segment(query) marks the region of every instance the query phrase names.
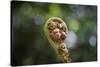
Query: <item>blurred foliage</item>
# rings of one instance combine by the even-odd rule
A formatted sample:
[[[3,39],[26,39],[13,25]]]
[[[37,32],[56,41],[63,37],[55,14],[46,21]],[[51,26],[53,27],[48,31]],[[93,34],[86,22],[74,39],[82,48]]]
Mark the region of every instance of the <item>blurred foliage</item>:
[[[47,64],[60,63],[62,62],[57,59],[54,51],[50,45],[44,34],[43,28],[44,24],[48,18],[56,16],[62,18],[66,23],[68,27],[69,31],[68,42],[70,43],[67,43],[70,54],[72,61],[73,62],[77,62],[92,61],[96,61],[97,59],[97,8],[96,6],[82,5],[66,4],[48,3],[32,2],[16,1],[12,1],[11,4],[11,18],[12,24],[11,22],[12,28],[12,32],[11,30],[12,35],[11,56],[11,65],[15,66],[18,65],[27,65],[34,64],[34,65],[41,64]]]

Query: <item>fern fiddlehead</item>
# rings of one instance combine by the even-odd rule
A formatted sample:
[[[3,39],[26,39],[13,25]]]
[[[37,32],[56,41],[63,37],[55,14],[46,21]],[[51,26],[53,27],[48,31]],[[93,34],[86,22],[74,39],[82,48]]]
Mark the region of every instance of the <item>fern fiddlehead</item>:
[[[49,19],[48,19],[45,24],[44,27],[44,31],[47,38],[51,45],[54,49],[57,54],[58,57],[65,63],[66,63],[70,62],[68,50],[66,45],[65,42],[67,36],[68,30],[67,26],[63,20],[57,17],[53,17]]]

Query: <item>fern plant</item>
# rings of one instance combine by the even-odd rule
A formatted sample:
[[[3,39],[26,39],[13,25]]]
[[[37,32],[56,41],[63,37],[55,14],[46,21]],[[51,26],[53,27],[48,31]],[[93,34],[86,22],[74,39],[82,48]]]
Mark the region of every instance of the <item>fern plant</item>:
[[[67,26],[64,21],[60,18],[56,17],[51,17],[51,18],[47,20],[44,26],[44,32],[47,38],[50,43],[50,44],[53,48],[54,49],[56,54],[57,54],[57,56],[62,62],[66,63],[70,62],[70,60],[68,50],[66,45],[65,42],[67,36],[68,30]]]

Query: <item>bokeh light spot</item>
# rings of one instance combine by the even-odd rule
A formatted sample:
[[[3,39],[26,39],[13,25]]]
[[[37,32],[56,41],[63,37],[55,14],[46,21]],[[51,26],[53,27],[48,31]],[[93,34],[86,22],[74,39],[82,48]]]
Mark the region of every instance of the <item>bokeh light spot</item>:
[[[71,19],[69,22],[69,26],[71,30],[76,31],[78,31],[80,27],[80,25],[78,21],[74,19]]]
[[[35,24],[40,25],[42,25],[44,22],[44,17],[40,15],[41,16],[36,16],[34,20],[35,22]]]
[[[71,31],[69,31],[67,36],[67,40],[66,38],[67,42],[66,40],[67,46],[69,48],[74,48],[75,46],[75,44],[77,40],[77,36],[75,32]]]
[[[95,36],[91,36],[89,40],[89,42],[91,46],[95,46],[96,44],[96,37]]]

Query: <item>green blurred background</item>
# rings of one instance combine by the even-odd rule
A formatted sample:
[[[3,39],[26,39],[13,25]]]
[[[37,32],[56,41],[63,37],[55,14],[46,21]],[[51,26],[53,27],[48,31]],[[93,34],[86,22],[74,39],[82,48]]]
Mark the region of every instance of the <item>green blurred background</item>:
[[[18,65],[31,65],[44,64],[48,64],[63,63],[57,59],[54,51],[44,34],[43,27],[47,19],[51,17],[59,17],[63,19],[66,23],[68,27],[69,31],[66,41],[67,46],[69,50],[71,59],[72,59],[71,63],[74,62],[81,62],[92,61],[96,61],[97,59],[97,6],[82,5],[68,4],[47,3],[36,2],[12,1],[11,4],[11,30],[12,28],[11,35],[12,36],[11,38],[12,42],[11,47],[11,65],[15,66]]]

